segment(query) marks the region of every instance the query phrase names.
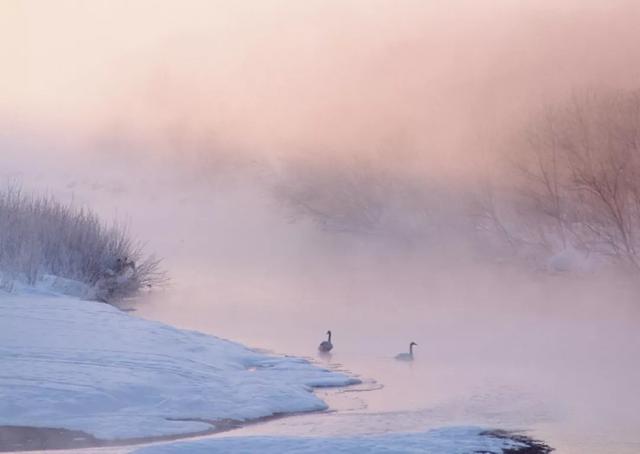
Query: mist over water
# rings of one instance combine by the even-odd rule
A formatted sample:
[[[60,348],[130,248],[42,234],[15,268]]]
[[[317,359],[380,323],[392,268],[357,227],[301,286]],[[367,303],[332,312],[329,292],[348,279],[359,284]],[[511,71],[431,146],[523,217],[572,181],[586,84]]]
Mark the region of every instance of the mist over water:
[[[484,270],[474,267],[425,266],[420,271],[404,257],[396,259],[379,255],[363,259],[336,254],[312,265],[300,261],[297,269],[258,268],[240,275],[234,269],[212,268],[191,275],[188,287],[175,288],[140,307],[140,315],[229,338],[278,353],[295,354],[360,375],[368,392],[326,392],[323,396],[338,413],[296,418],[241,430],[234,435],[261,434],[302,434],[328,435],[413,430],[452,424],[473,424],[522,430],[549,442],[561,452],[603,453],[610,452],[632,453],[638,450],[635,385],[640,377],[635,359],[640,349],[634,293],[620,281],[618,289],[611,286],[615,279],[525,276],[502,269]],[[327,329],[332,329],[335,348],[330,358],[316,356],[315,349]],[[407,364],[394,361],[394,354],[405,351],[412,340],[417,342],[415,362]]]
[[[540,108],[592,88],[636,89],[640,76],[638,53],[640,8],[635,1],[512,1],[182,2],[137,0],[99,3],[7,1],[0,6],[0,55],[4,82],[0,88],[0,178],[36,192],[47,192],[130,225],[131,231],[164,260],[173,281],[168,289],[150,293],[139,306],[140,315],[281,353],[312,357],[327,328],[334,332],[335,352],[328,362],[384,387],[376,391],[326,396],[341,411],[335,415],[312,415],[251,428],[237,433],[305,433],[312,424],[316,433],[382,432],[461,423],[529,430],[564,453],[632,453],[640,450],[637,384],[640,380],[640,311],[637,276],[606,269],[560,274],[516,264],[486,250],[460,225],[477,180],[488,174],[503,175],[513,138]],[[374,200],[390,207],[380,229],[364,233],[328,228],[282,203],[281,188],[320,193],[319,206],[324,208],[342,197],[336,188],[342,172],[367,188],[376,187]],[[429,196],[429,233],[406,194],[417,188]],[[391,359],[412,341],[419,343],[414,364],[398,364]],[[351,212],[348,204],[338,206],[337,213]]]

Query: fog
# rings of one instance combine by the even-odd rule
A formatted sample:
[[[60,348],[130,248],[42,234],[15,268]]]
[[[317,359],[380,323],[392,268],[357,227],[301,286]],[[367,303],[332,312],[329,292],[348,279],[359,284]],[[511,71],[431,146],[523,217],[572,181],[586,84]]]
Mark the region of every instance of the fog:
[[[206,262],[254,264],[258,259],[297,269],[297,261],[323,258],[329,250],[402,254],[419,249],[435,263],[478,255],[479,245],[470,243],[465,217],[478,180],[490,174],[501,180],[516,138],[539,110],[588,89],[635,89],[640,70],[636,53],[638,5],[632,1],[513,2],[509,1],[298,2],[140,1],[91,2],[62,1],[44,5],[28,1],[2,2],[1,48],[3,81],[0,91],[0,142],[3,159],[2,177],[36,191],[50,191],[76,203],[91,205],[107,218],[121,218],[174,268],[174,255],[187,263],[200,257]],[[333,210],[343,218],[365,204],[386,204],[375,234],[333,234],[286,202],[314,191],[316,208]],[[343,220],[333,230],[355,230]],[[348,219],[352,225],[369,221],[365,218]],[[437,248],[447,252],[433,260]],[[340,194],[356,189],[363,195]],[[390,236],[399,240],[389,247]],[[287,190],[284,203],[279,191]]]
[[[597,85],[633,87],[639,74],[634,45],[637,40],[637,3],[620,1],[510,2],[437,1],[427,2],[307,2],[267,1],[254,4],[219,1],[161,2],[139,1],[92,2],[61,1],[46,6],[27,1],[3,2],[3,62],[2,113],[6,127],[28,136],[46,133],[80,143],[83,153],[102,140],[135,142],[151,154],[184,155],[205,147],[207,153],[241,152],[270,157],[291,153],[333,153],[382,152],[387,156],[420,155],[425,168],[440,164],[456,169],[468,167],[461,159],[477,158],[481,152],[473,147],[506,131],[535,108],[580,89]]]
[[[230,338],[281,353],[309,355],[329,327],[345,355],[336,359],[344,368],[388,384],[397,397],[371,397],[368,404],[373,410],[413,410],[435,405],[432,398],[412,398],[431,377],[428,366],[416,372],[402,397],[403,379],[379,362],[415,340],[425,361],[445,377],[432,388],[447,387],[449,360],[457,376],[472,376],[494,365],[500,378],[519,366],[534,378],[506,380],[514,394],[534,393],[535,407],[528,402],[514,415],[491,419],[470,409],[461,420],[529,428],[574,452],[611,452],[600,444],[623,440],[617,451],[638,449],[627,399],[639,372],[632,359],[640,349],[636,277],[610,268],[560,274],[503,259],[505,254],[476,239],[464,221],[478,181],[490,175],[503,182],[515,141],[538,111],[586,90],[637,88],[639,79],[640,5],[633,0],[511,1],[262,1],[258,2],[134,0],[44,2],[9,0],[0,4],[0,179],[97,210],[103,217],[128,222],[133,234],[161,257],[172,279],[170,288],[150,294],[138,311],[145,316]],[[299,198],[313,193],[314,208],[336,210],[333,221],[300,210]],[[355,204],[385,208],[374,229],[365,215],[351,219]],[[464,396],[470,385],[466,379],[442,395]],[[576,416],[592,409],[603,416],[584,423]],[[548,380],[540,393],[529,388],[543,379]],[[435,420],[416,416],[416,424],[433,424]],[[575,374],[594,378],[576,385]],[[605,433],[581,445],[597,429]],[[504,385],[492,375],[488,380],[498,388]],[[601,397],[585,405],[591,391]],[[435,416],[447,420],[451,408]],[[555,366],[556,381],[545,373]],[[531,417],[537,410],[550,417]],[[353,187],[366,189],[353,197]]]

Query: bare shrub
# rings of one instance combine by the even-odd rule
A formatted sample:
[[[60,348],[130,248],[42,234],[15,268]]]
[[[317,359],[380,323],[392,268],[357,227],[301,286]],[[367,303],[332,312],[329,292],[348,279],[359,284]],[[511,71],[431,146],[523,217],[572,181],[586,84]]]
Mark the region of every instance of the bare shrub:
[[[25,194],[18,187],[12,186],[0,192],[0,270],[4,276],[24,279],[32,286],[45,273],[82,282],[93,288],[98,299],[110,301],[133,295],[143,288],[162,284],[167,278],[160,266],[160,260],[152,256],[146,256],[141,246],[131,240],[126,229],[118,225],[106,226],[92,211],[63,204],[50,197],[32,197]]]

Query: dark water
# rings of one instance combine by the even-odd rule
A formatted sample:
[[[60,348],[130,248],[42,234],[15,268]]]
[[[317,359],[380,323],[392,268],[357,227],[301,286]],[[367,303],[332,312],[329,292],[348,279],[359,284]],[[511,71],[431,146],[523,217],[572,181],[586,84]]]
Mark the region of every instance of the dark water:
[[[243,428],[228,434],[338,435],[420,430],[446,425],[473,425],[520,430],[551,445],[560,453],[602,454],[607,453],[640,453],[640,363],[640,311],[636,310],[633,292],[622,285],[611,286],[611,280],[590,276],[574,279],[543,276],[522,276],[505,271],[499,275],[458,270],[460,274],[397,272],[405,267],[387,264],[374,271],[356,266],[318,269],[313,267],[294,273],[295,278],[266,268],[253,273],[234,273],[232,269],[211,269],[177,279],[172,290],[152,297],[139,308],[138,315],[221,336],[278,353],[304,356],[327,366],[358,375],[365,383],[353,389],[320,391],[332,410],[328,413],[298,416]],[[335,348],[329,357],[319,357],[315,350],[327,329],[332,329]],[[410,341],[418,342],[413,363],[394,361],[393,355],[407,350]]]

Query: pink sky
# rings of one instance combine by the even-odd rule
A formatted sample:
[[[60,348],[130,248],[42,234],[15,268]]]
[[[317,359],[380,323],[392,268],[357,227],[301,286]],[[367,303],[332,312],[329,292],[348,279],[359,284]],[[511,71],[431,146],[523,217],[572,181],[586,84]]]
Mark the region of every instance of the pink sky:
[[[573,91],[601,85],[634,87],[639,79],[640,10],[636,2],[619,0],[527,1],[496,0],[368,1],[265,0],[261,1],[59,0],[54,2],[6,0],[0,4],[0,58],[3,82],[0,88],[0,126],[35,136],[42,134],[85,140],[98,136],[118,134],[161,142],[182,136],[214,138],[217,144],[264,153],[297,151],[351,153],[374,149],[417,150],[431,161],[455,162],[478,140],[492,140],[534,110]]]

